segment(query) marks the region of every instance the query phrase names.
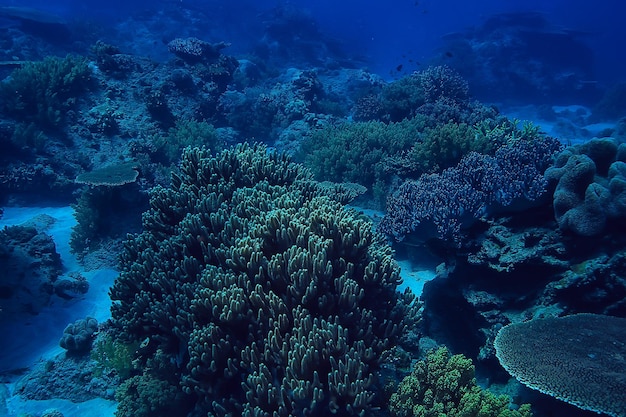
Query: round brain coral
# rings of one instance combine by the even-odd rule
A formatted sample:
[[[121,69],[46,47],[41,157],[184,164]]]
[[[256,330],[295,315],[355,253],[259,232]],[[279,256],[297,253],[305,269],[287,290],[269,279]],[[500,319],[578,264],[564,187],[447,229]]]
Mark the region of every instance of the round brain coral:
[[[308,415],[365,415],[381,401],[373,389],[382,352],[396,341],[410,315],[411,293],[400,294],[395,290],[400,281],[398,268],[384,239],[372,231],[372,225],[325,196],[306,170],[262,146],[241,146],[210,157],[207,151],[187,149],[183,155],[180,175],[174,175],[171,188],[158,188],[152,193],[151,208],[144,216],[144,232],[126,242],[120,275],[111,290],[113,324],[119,338],[144,341],[136,359],[146,379],[162,379],[181,392],[180,416],[192,411],[197,415],[295,416]],[[133,409],[131,390],[124,399],[126,409]]]
[[[537,319],[522,323],[511,324],[502,328],[499,332],[494,342],[497,357],[504,368],[524,385],[584,409],[607,414],[614,417],[626,417],[626,319],[593,314],[577,314],[565,317]]]

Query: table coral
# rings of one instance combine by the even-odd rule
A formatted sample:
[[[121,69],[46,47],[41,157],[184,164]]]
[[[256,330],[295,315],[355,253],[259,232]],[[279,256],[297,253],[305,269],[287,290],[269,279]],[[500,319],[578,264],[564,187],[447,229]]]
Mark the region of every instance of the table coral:
[[[504,368],[512,375],[525,385],[583,409],[618,417],[626,416],[626,381],[624,377],[626,370],[626,319],[615,317],[592,314],[577,314],[563,317],[552,317],[507,325],[500,330],[494,342],[497,357]]]

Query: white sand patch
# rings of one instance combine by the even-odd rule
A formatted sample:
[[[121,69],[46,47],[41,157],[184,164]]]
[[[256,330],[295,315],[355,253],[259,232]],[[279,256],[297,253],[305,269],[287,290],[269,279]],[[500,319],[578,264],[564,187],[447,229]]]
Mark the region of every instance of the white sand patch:
[[[23,224],[37,216],[46,215],[53,218],[54,222],[45,232],[52,236],[63,265],[63,274],[59,279],[70,273],[77,272],[83,275],[89,283],[89,292],[70,301],[54,296],[50,305],[37,315],[24,317],[23,321],[15,322],[0,329],[2,333],[2,354],[0,358],[0,372],[6,373],[12,371],[18,372],[32,366],[39,360],[50,359],[65,351],[58,345],[66,325],[76,320],[91,316],[102,322],[110,318],[110,302],[108,291],[117,275],[117,271],[109,269],[97,270],[86,272],[81,268],[75,257],[70,251],[69,241],[72,227],[76,224],[71,207],[5,207],[3,216],[0,220],[0,227]],[[7,416],[17,416],[26,414],[39,415],[45,410],[53,408],[62,412],[65,417],[104,417],[113,416],[117,403],[101,399],[96,399],[81,403],[73,403],[67,400],[25,401],[17,396],[13,396],[13,384],[9,383],[7,387],[10,395],[6,400]],[[2,416],[3,404],[0,404],[0,417]]]

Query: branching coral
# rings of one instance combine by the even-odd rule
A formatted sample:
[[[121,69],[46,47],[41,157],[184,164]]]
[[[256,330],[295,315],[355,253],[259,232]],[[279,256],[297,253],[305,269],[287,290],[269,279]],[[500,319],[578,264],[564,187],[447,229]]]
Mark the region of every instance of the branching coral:
[[[73,105],[80,94],[84,92],[89,85],[91,77],[91,72],[86,59],[70,56],[65,58],[49,57],[40,62],[27,63],[21,68],[14,70],[8,82],[0,84],[0,95],[3,103],[2,107],[10,114],[14,114],[27,121],[36,123],[41,129],[59,128],[63,119],[63,113]]]
[[[403,379],[396,393],[392,394],[390,401],[390,410],[394,416],[405,417],[530,417],[530,408],[527,404],[516,410],[509,409],[510,398],[505,396],[496,396],[488,391],[481,389],[477,384],[474,376],[475,370],[471,360],[461,355],[451,355],[446,348],[440,348],[429,353],[426,359],[417,363],[412,373]]]
[[[314,414],[358,415],[367,413],[378,401],[373,386],[382,351],[390,346],[400,334],[408,315],[412,294],[398,295],[399,271],[383,238],[373,232],[370,224],[321,193],[306,170],[262,146],[240,146],[211,158],[207,150],[187,149],[182,157],[181,174],[173,176],[171,189],[157,188],[152,195],[150,211],[144,215],[144,232],[128,241],[122,258],[122,273],[111,290],[113,323],[120,338],[148,341],[136,360],[154,365],[157,357],[167,364],[177,364],[176,372],[166,377],[198,412],[211,415],[292,416]],[[144,367],[145,378],[155,377],[149,364]]]

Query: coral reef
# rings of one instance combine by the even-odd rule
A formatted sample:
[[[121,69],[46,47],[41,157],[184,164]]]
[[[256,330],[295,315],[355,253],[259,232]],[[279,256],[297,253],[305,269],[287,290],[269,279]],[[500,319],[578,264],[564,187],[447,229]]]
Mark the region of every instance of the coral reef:
[[[186,39],[178,38],[174,39],[167,44],[168,50],[184,61],[194,63],[202,61],[214,61],[218,59],[221,53],[220,51],[231,45],[223,42],[213,44],[196,38],[191,37]]]
[[[116,392],[115,398],[118,402],[118,406],[116,412],[116,416],[129,416],[146,417],[153,416],[156,410],[163,415],[175,417],[185,415],[180,411],[185,409],[182,403],[184,398],[181,392],[173,385],[165,381],[152,376],[133,376],[123,382]]]
[[[623,376],[626,372],[626,319],[592,314],[578,314],[557,318],[537,319],[522,323],[511,324],[502,328],[495,339],[496,354],[500,362],[507,371],[525,385],[584,409],[607,414],[613,417],[620,417],[626,415],[626,382]]]
[[[165,135],[157,135],[153,138],[152,142],[156,149],[155,160],[162,161],[164,165],[168,166],[177,163],[179,160],[183,149],[188,146],[203,146],[215,152],[222,148],[222,144],[215,128],[210,124],[204,121],[184,120],[177,120],[174,127],[168,130]]]
[[[383,162],[391,156],[408,150],[417,140],[418,132],[423,131],[426,120],[420,116],[402,122],[386,124],[377,121],[335,124],[313,132],[310,138],[303,143],[301,152],[304,156],[306,166],[310,168],[317,180],[326,180],[340,182],[353,182],[361,184],[373,192],[375,199],[383,202],[386,194],[388,173],[384,170]]]
[[[444,415],[450,417],[531,417],[530,406],[526,404],[521,406],[516,411],[510,408],[511,399],[506,396],[497,396],[479,387],[474,376],[475,370],[471,360],[459,354],[451,355],[445,347],[428,352],[426,359],[416,363],[413,371],[401,381],[396,392],[390,397],[390,410],[392,415],[400,417],[436,417]]]
[[[517,268],[523,268],[533,265],[542,265],[562,269],[570,267],[567,259],[568,251],[567,245],[563,241],[563,236],[552,228],[542,227],[529,227],[521,231],[513,230],[509,227],[496,221],[477,239],[478,248],[468,255],[467,259],[470,264],[486,266],[491,269],[498,272],[512,272]]]
[[[319,180],[355,182],[367,187],[375,202],[382,206],[392,183],[408,178],[418,178],[421,174],[437,172],[457,164],[463,156],[472,151],[488,154],[494,154],[497,148],[508,141],[522,138],[530,140],[538,136],[534,128],[528,124],[523,130],[516,127],[516,123],[501,116],[486,117],[473,125],[454,122],[439,123],[427,115],[419,114],[414,117],[397,122],[384,123],[380,121],[333,123],[312,132],[309,138],[304,141],[300,153],[304,155],[304,162]]]
[[[211,158],[209,152],[190,148],[184,152],[180,174],[173,175],[171,189],[157,187],[153,192],[150,211],[144,215],[144,232],[128,241],[122,259],[121,273],[111,290],[113,325],[122,340],[146,341],[136,359],[142,372],[128,381],[133,386],[172,386],[177,396],[198,413],[293,416],[307,414],[361,415],[382,404],[374,389],[382,352],[391,346],[411,319],[412,293],[396,293],[400,273],[383,238],[372,230],[372,225],[327,197],[321,197],[307,170],[262,146],[239,146]],[[122,401],[132,410],[137,410],[146,399],[131,388]],[[159,372],[167,366],[175,366],[175,372]]]
[[[443,123],[453,120],[460,123],[468,115],[472,112],[472,105],[469,99],[469,91],[467,82],[455,71],[444,65],[442,66],[433,66],[385,85],[377,96],[378,104],[372,98],[368,99],[370,109],[380,107],[376,112],[369,111],[366,113],[382,114],[381,120],[394,121],[400,121],[406,118],[411,118],[419,114],[430,114],[434,108],[453,108],[458,117],[441,119]]]
[[[444,37],[441,56],[434,59],[434,63],[444,63],[460,73],[470,84],[475,95],[482,100],[504,100],[539,103],[546,102],[555,97],[571,103],[589,102],[597,98],[600,89],[596,83],[581,81],[594,79],[593,50],[577,32],[554,26],[545,15],[539,11],[525,11],[495,14],[488,17],[480,24],[459,33]],[[557,59],[554,55],[555,49],[561,51]]]
[[[78,403],[84,402],[96,398],[102,398],[113,400],[115,387],[119,384],[119,378],[115,375],[109,375],[105,373],[98,373],[95,362],[87,355],[71,355],[61,354],[56,357],[38,362],[21,377],[15,384],[15,392],[23,399],[40,401],[44,400],[63,399]]]
[[[108,166],[88,172],[83,173],[76,177],[76,182],[79,184],[85,184],[93,186],[99,186],[101,185],[113,187],[135,182],[139,174],[139,172],[137,164],[133,162],[127,162]]]
[[[478,359],[477,365],[495,378],[502,378],[494,362],[493,340],[502,325],[538,318],[580,313],[592,313],[626,317],[626,279],[618,272],[626,268],[626,257],[623,253],[624,238],[617,236],[610,239],[603,237],[592,238],[563,234],[556,226],[551,207],[547,204],[514,216],[498,218],[484,231],[475,230],[460,251],[456,251],[447,260],[448,269],[426,284],[421,298],[424,302],[424,333],[455,350]]]
[[[321,111],[320,105],[325,99],[328,104],[328,96],[315,71],[303,71],[291,69],[279,77],[279,81],[276,85],[249,87],[242,90],[229,90],[220,96],[219,101],[222,122],[236,129],[246,137],[267,140],[271,140],[274,135],[298,121],[304,121],[309,129],[315,125],[317,120],[324,117],[316,114]]]
[[[566,269],[545,287],[540,299],[543,305],[558,304],[565,313],[585,312],[619,316],[626,317],[626,279],[619,271],[626,269],[626,255],[619,246],[624,242],[619,242],[612,248],[606,248],[596,242],[589,242],[588,246],[577,242],[580,247],[579,251],[585,251],[587,256],[579,257],[570,260]]]
[[[83,189],[77,201],[72,206],[77,224],[73,226],[69,242],[71,250],[81,261],[86,254],[100,248],[102,244],[108,241],[125,238],[127,233],[140,229],[141,212],[147,207],[147,193],[141,191],[135,182],[138,172],[134,163],[126,163],[108,167],[78,176],[82,181],[91,185]],[[115,259],[112,264],[117,264]]]

